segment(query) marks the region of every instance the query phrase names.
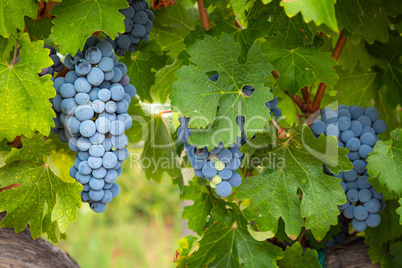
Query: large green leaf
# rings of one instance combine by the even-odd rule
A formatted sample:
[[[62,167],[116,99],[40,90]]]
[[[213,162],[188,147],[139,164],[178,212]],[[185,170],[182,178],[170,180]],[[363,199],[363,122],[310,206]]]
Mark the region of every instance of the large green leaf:
[[[53,241],[57,241],[61,233],[66,233],[69,223],[75,222],[77,214],[76,211],[81,205],[80,191],[82,190],[82,186],[78,182],[67,183],[55,174],[48,157],[52,147],[52,140],[44,141],[44,137],[39,134],[30,139],[22,138],[23,149],[13,149],[8,154],[5,161],[6,165],[0,168],[0,185],[5,186],[13,184],[19,184],[19,187],[9,190],[4,191],[0,193],[0,211],[7,211],[6,217],[1,221],[0,226],[9,227],[14,227],[15,232],[21,232],[29,223],[31,231],[31,234],[34,239],[38,238],[43,233],[47,233],[48,237]]]
[[[130,79],[130,83],[135,86],[137,90],[137,94],[140,96],[141,100],[146,100],[152,103],[152,99],[150,93],[151,86],[154,84],[156,71],[165,66],[165,63],[168,57],[162,52],[160,47],[155,40],[152,40],[148,43],[142,42],[138,49],[135,53],[126,53],[125,57],[119,61],[123,63],[127,66],[127,74]]]
[[[197,242],[198,249],[192,252],[188,255],[184,257],[180,255],[177,261],[178,267],[185,267],[189,268],[196,267],[226,267],[230,268],[239,267],[277,267],[275,260],[280,259],[283,255],[279,248],[265,241],[260,242],[255,240],[250,234],[247,227],[247,222],[236,204],[229,204],[225,210],[226,214],[222,215],[222,209],[217,207],[213,209],[212,213],[215,223],[205,230],[201,240]]]
[[[285,222],[285,233],[294,240],[298,236],[303,226],[311,230],[317,241],[324,238],[330,227],[338,222],[337,216],[339,212],[337,206],[346,202],[344,193],[338,179],[324,174],[322,166],[324,164],[337,174],[341,170],[350,170],[352,165],[346,156],[348,150],[337,147],[338,141],[334,136],[326,137],[322,135],[317,139],[306,125],[296,128],[297,133],[285,141],[279,140],[268,133],[260,134],[241,148],[243,152],[249,154],[257,154],[263,159],[261,164],[264,168],[261,174],[245,179],[240,187],[235,191],[235,198],[239,200],[251,199],[251,204],[243,211],[247,219],[255,221],[255,228],[262,232],[277,233],[279,217]],[[300,189],[303,198],[298,198]]]
[[[181,172],[179,162],[179,156],[177,155],[176,148],[177,140],[174,139],[175,128],[172,121],[173,116],[172,113],[162,113],[168,107],[164,106],[148,105],[143,104],[143,107],[145,114],[141,111],[141,107],[132,103],[129,109],[129,114],[132,115],[133,121],[133,126],[125,132],[131,143],[144,141],[144,147],[141,156],[131,159],[132,163],[142,168],[147,179],[151,179],[159,183],[162,179],[165,171],[173,178],[181,177]]]
[[[363,14],[363,11],[359,4],[359,0],[337,0],[336,3],[335,7],[337,22],[338,20],[338,25],[340,29],[346,29],[350,32],[354,32],[358,30],[359,26],[363,25],[362,24],[362,20],[361,18]]]
[[[206,188],[193,181],[189,181],[189,186],[184,186],[184,199],[194,201],[194,204],[190,206],[186,206],[183,211],[182,217],[184,220],[188,220],[188,227],[195,232],[201,236],[207,223],[207,217],[210,213],[213,207],[214,198]]]
[[[36,18],[37,14],[38,5],[34,1],[28,0],[1,0],[0,3],[1,20],[0,21],[0,35],[8,38],[12,34],[17,33],[17,30],[23,30],[25,25],[24,22],[24,17],[28,16],[32,18]]]
[[[362,24],[358,28],[351,32],[349,37],[350,41],[356,44],[360,42],[362,38],[371,44],[376,40],[383,42],[388,42],[388,27],[390,23],[389,19],[387,18],[387,14],[381,6],[376,0],[361,0],[359,2],[361,7],[363,11],[363,15],[361,16]]]
[[[59,48],[63,54],[71,53],[73,56],[80,49],[84,47],[86,39],[92,35],[96,31],[102,31],[113,38],[118,36],[118,32],[123,33],[125,28],[123,23],[124,17],[118,10],[129,7],[126,0],[63,0],[60,4],[56,5],[51,11],[52,14],[56,16],[53,20],[54,26],[52,29],[52,36],[55,43],[60,45]]]
[[[31,42],[27,34],[22,34],[18,41],[21,47],[19,62],[14,65],[9,65],[4,62],[0,62],[0,101],[2,104],[0,107],[0,140],[6,138],[11,141],[18,135],[24,135],[31,138],[36,130],[47,136],[50,131],[50,127],[54,126],[52,118],[55,114],[49,101],[56,94],[49,76],[38,77],[38,73],[43,69],[52,65],[52,61],[48,56],[49,50],[43,48],[43,41]]]
[[[391,139],[387,141],[378,141],[371,154],[367,159],[368,164],[367,167],[370,177],[376,177],[382,186],[386,185],[390,192],[394,191],[399,194],[402,193],[402,144],[401,135],[402,129],[396,129],[391,132]]]
[[[168,54],[176,58],[180,52],[185,48],[184,39],[189,33],[190,31],[195,29],[195,24],[200,22],[198,9],[193,6],[189,6],[184,3],[180,2],[170,7],[154,11],[155,15],[155,19],[153,23],[153,28],[150,34],[150,38],[158,40],[164,51],[169,51]]]
[[[284,258],[278,261],[278,266],[286,268],[321,268],[321,265],[318,260],[318,256],[317,251],[313,249],[307,248],[305,252],[303,252],[303,248],[299,242],[295,242],[291,247],[287,246],[284,254]]]
[[[167,65],[160,69],[158,71],[155,75],[155,82],[151,89],[151,93],[156,94],[159,99],[159,100],[163,105],[168,100],[168,96],[170,95],[173,90],[170,85],[178,80],[178,79],[174,74],[178,68],[179,68],[182,61],[178,59],[174,59],[174,62],[168,65]]]
[[[304,86],[310,86],[316,76],[318,80],[325,83],[330,87],[334,86],[338,77],[333,67],[336,65],[336,60],[332,58],[330,53],[320,52],[314,47],[287,49],[283,39],[279,35],[275,38],[271,38],[260,46],[264,54],[268,55],[269,62],[273,64],[275,69],[279,72],[280,75],[277,81],[282,90],[287,90],[290,94],[294,95]]]
[[[237,141],[237,136],[241,136],[240,128],[236,123],[237,115],[245,116],[245,132],[250,139],[258,130],[262,130],[266,120],[270,118],[269,110],[264,104],[273,98],[266,83],[270,81],[266,78],[272,70],[272,66],[268,63],[266,57],[262,54],[258,45],[254,44],[249,50],[246,64],[239,64],[238,59],[240,55],[240,44],[227,34],[223,34],[219,41],[207,35],[203,40],[199,40],[193,45],[186,49],[191,57],[190,61],[197,65],[184,66],[175,72],[180,80],[172,84],[173,92],[170,96],[173,109],[191,118],[190,127],[200,128],[211,127],[206,131],[194,131],[190,137],[189,143],[212,148],[222,140],[226,147]],[[241,90],[244,85],[252,85],[256,91],[248,97],[243,96]],[[210,81],[207,75],[211,72],[216,72],[220,74],[217,82]]]
[[[402,60],[401,62],[402,52],[401,48],[402,46],[402,36],[397,38],[391,38],[387,44],[376,42],[371,46],[368,47],[369,52],[376,57],[385,59],[385,63],[382,70],[380,72],[381,76],[380,76],[382,84],[387,85],[388,91],[386,96],[389,104],[394,108],[398,105],[402,103]]]
[[[294,0],[292,1],[282,0],[281,5],[284,6],[286,13],[291,17],[297,15],[297,13],[301,12],[306,22],[314,21],[317,26],[324,23],[334,31],[338,31],[337,20],[336,21],[335,10],[334,5],[336,1],[334,0]]]

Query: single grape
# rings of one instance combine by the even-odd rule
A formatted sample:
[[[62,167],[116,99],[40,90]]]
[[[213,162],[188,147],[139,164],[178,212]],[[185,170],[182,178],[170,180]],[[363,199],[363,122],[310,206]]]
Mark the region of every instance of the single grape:
[[[85,53],[85,59],[91,64],[98,64],[102,58],[102,54],[101,50],[96,47],[91,47],[87,49]]]
[[[92,188],[89,192],[89,196],[92,201],[100,201],[103,197],[104,193],[103,189],[97,190],[93,190]]]
[[[103,179],[98,179],[94,177],[92,177],[89,182],[89,185],[92,190],[102,190],[104,186],[105,183]]]
[[[117,197],[118,196],[120,192],[120,188],[118,184],[114,183],[113,183],[112,187],[110,189],[111,193],[112,191],[113,198]]]
[[[101,202],[99,202],[95,201],[97,202],[92,202],[90,205],[91,208],[94,212],[99,213],[104,212],[106,209],[107,205]]]
[[[101,89],[98,94],[99,101],[100,100],[106,102],[106,101],[110,100],[111,96],[110,90],[106,89]]]
[[[366,221],[362,221],[355,219],[353,219],[352,222],[352,226],[355,231],[360,232],[364,231],[367,227],[366,223],[364,222]]]
[[[78,120],[83,121],[92,119],[94,116],[94,112],[91,106],[89,105],[81,105],[83,106],[78,106],[78,107],[75,111],[75,116]]]
[[[95,124],[94,122],[90,120],[85,120],[87,121],[83,121],[80,126],[80,134],[85,137],[89,137],[93,136],[96,130]],[[92,108],[91,109],[92,111]]]
[[[367,209],[363,206],[357,206],[354,211],[354,215],[355,219],[362,221],[366,219],[368,217],[368,213]]]
[[[217,184],[216,190],[218,195],[222,197],[226,197],[230,195],[232,191],[232,187],[230,183],[227,181],[222,181],[218,186]]]
[[[104,72],[100,69],[96,67],[93,67],[90,71],[87,76],[87,79],[90,84],[94,86],[98,86],[99,85],[103,82],[104,78]]]
[[[381,222],[381,218],[379,214],[372,214],[370,213],[365,221],[365,222],[369,227],[373,227],[373,228],[378,226]]]
[[[78,105],[84,105],[88,104],[90,100],[90,96],[86,93],[79,93],[75,95],[75,100]]]
[[[98,179],[102,179],[106,176],[107,172],[107,170],[105,168],[101,167],[92,171],[92,176]]]

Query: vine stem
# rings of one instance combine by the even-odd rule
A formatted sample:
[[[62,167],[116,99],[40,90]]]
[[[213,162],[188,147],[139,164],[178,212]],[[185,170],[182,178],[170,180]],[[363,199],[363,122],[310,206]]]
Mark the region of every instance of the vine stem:
[[[16,60],[18,48],[18,44],[16,41],[14,52],[12,64],[14,66],[16,64]]]
[[[320,108],[321,101],[326,89],[327,85],[324,83],[320,83],[319,87],[312,103],[311,107],[310,112],[314,112]],[[332,57],[336,60],[338,60],[342,50],[344,46],[347,39],[344,36],[343,30],[342,30],[332,54]]]
[[[162,111],[158,113],[159,118],[162,114],[170,113],[174,112],[172,110],[168,110],[166,111]]]
[[[242,29],[244,28],[240,23],[238,19],[236,17],[235,20],[235,27],[236,27],[241,30]]]
[[[204,7],[203,2],[202,0],[197,0],[198,7],[201,21],[201,23],[203,27],[206,31],[210,30],[210,28],[211,28],[209,19],[208,12]]]

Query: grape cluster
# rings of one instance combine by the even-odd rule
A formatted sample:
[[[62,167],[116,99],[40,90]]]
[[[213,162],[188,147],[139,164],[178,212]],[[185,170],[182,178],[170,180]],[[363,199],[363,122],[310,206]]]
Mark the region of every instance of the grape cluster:
[[[210,181],[211,188],[214,188],[219,196],[224,197],[229,196],[232,191],[232,187],[236,187],[240,186],[242,182],[242,178],[237,172],[243,159],[243,155],[240,150],[241,146],[246,143],[247,137],[244,131],[244,116],[238,116],[235,121],[240,127],[242,134],[238,139],[236,143],[231,144],[227,149],[224,147],[222,142],[211,150],[208,150],[207,147],[197,148],[197,146],[188,144],[188,140],[193,130],[189,126],[190,117],[183,117],[179,118],[181,125],[178,129],[177,133],[179,138],[184,144],[188,158],[196,176]],[[271,109],[271,113],[278,117],[282,115],[281,110],[277,107],[278,101],[275,96],[274,99],[264,104]],[[243,93],[249,96],[254,92],[254,88],[247,85],[242,88]],[[208,78],[215,82],[218,80],[220,74],[216,74]]]
[[[53,76],[55,72],[60,72],[64,69],[64,65],[61,61],[59,57],[55,48],[47,45],[44,45],[44,48],[48,48],[50,50],[49,55],[53,62],[53,65],[47,68],[42,69],[40,73],[38,74],[41,76],[47,75],[51,75],[52,77],[52,81],[54,81],[54,77]]]
[[[82,52],[78,51],[74,58],[68,53],[63,62],[70,71],[63,77],[56,78],[54,84],[57,94],[52,103],[58,117],[54,119],[56,125],[52,132],[59,135],[60,140],[68,143],[70,149],[77,152],[75,162],[70,171],[70,176],[83,185],[81,196],[83,202],[89,202],[91,209],[97,212],[103,212],[109,202],[119,194],[120,188],[115,182],[122,171],[121,165],[124,160],[128,158],[129,153],[127,149],[128,139],[124,133],[132,124],[132,120],[127,111],[132,98],[137,94],[134,86],[130,85],[126,67],[123,63],[119,63],[113,52],[113,47],[107,42],[93,36],[88,39]]]
[[[130,6],[127,8],[119,11],[125,16],[124,22],[125,26],[125,32],[121,34],[113,41],[109,36],[104,39],[109,42],[110,42],[115,50],[115,53],[119,56],[124,56],[124,52],[127,51],[135,52],[137,47],[141,40],[149,41],[149,34],[153,26],[154,14],[149,8],[149,4],[143,0],[127,0]]]
[[[387,125],[383,120],[379,120],[379,112],[373,107],[368,107],[364,109],[359,106],[350,106],[342,105],[337,108],[337,112],[330,108],[323,109],[321,113],[321,119],[317,118],[311,127],[314,134],[318,136],[324,133],[327,136],[335,136],[338,140],[338,146],[349,150],[348,157],[353,164],[353,169],[346,172],[340,172],[338,176],[334,176],[342,179],[341,183],[347,198],[347,202],[338,208],[345,217],[352,220],[352,226],[357,231],[361,231],[365,230],[367,226],[372,227],[376,227],[382,222],[378,212],[383,209],[385,204],[381,193],[376,192],[374,188],[368,181],[367,164],[366,159],[378,140],[377,134],[385,132]],[[326,173],[333,175],[327,168]]]

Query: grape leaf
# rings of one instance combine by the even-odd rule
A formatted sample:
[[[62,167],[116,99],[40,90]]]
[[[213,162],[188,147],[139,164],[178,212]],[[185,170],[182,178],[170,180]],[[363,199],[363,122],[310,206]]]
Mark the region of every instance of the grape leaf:
[[[310,86],[315,76],[320,81],[325,83],[330,87],[334,86],[338,77],[333,67],[336,65],[336,60],[332,58],[330,53],[324,52],[319,52],[316,48],[312,47],[291,49],[286,49],[285,39],[282,39],[278,34],[276,38],[271,38],[266,42],[262,43],[261,48],[264,54],[268,55],[269,62],[273,64],[275,69],[279,72],[280,75],[277,81],[282,90],[287,90],[291,95],[295,95],[303,86]]]
[[[380,140],[381,139],[388,139],[390,136],[390,132],[395,129],[402,127],[401,122],[397,109],[391,107],[387,101],[386,97],[389,89],[385,86],[381,87],[381,89],[377,90],[376,91],[375,102],[375,106],[378,110],[380,115],[380,119],[384,120],[387,124],[387,130],[383,133],[379,135]]]
[[[247,222],[236,204],[227,204],[229,208],[227,209],[214,208],[212,213],[215,223],[206,229],[200,241],[197,242],[198,246],[197,250],[192,252],[186,256],[179,256],[177,263],[178,267],[185,267],[189,268],[196,267],[243,267],[277,267],[275,260],[280,259],[283,255],[279,248],[265,241],[260,242],[255,240],[250,234],[247,228]],[[226,215],[222,216],[222,210],[226,212]]]
[[[172,113],[164,114],[165,106],[147,105],[143,104],[142,107],[144,111],[139,113],[139,105],[133,105],[133,102],[130,106],[128,114],[133,115],[138,115],[133,117],[133,126],[125,132],[131,143],[135,142],[144,141],[144,148],[140,157],[134,158],[134,156],[131,157],[132,164],[141,167],[144,172],[147,179],[151,179],[159,183],[161,182],[164,172],[166,172],[173,178],[181,177],[181,172],[176,149],[177,140],[173,139],[173,135],[175,132],[175,128],[172,121]]]
[[[164,66],[163,68],[159,69],[155,75],[155,82],[151,89],[151,93],[155,94],[158,96],[159,100],[162,104],[166,103],[168,97],[171,93],[174,90],[171,88],[171,84],[177,81],[178,79],[174,74],[177,69],[179,68],[182,61],[178,59],[174,59],[174,63]]]
[[[396,129],[391,132],[391,139],[387,141],[378,141],[374,147],[373,151],[367,159],[368,164],[367,167],[370,177],[378,177],[378,180],[382,186],[386,185],[390,192],[394,191],[397,193],[402,193],[402,148],[401,133],[402,129]]]
[[[195,29],[195,24],[199,22],[199,14],[198,9],[193,6],[185,6],[183,2],[179,2],[169,8],[165,8],[161,10],[155,10],[155,19],[153,23],[153,28],[150,34],[150,39],[162,40],[160,42],[164,51],[169,51],[168,55],[175,57],[185,48],[184,39],[189,33],[190,31]]]
[[[362,19],[363,11],[359,4],[359,0],[337,0],[335,7],[336,16],[338,23],[339,29],[346,29],[350,32],[356,32],[362,24]]]
[[[118,10],[129,7],[126,0],[87,0],[83,1],[79,0],[64,0],[60,3],[52,8],[51,13],[56,16],[53,20],[54,26],[52,29],[52,36],[55,43],[60,45],[59,49],[62,54],[70,53],[74,56],[77,51],[83,47],[87,38],[91,36],[96,31],[102,31],[113,38],[117,36],[119,32],[123,33],[125,28],[123,23],[124,17]]]
[[[397,38],[391,38],[388,44],[384,44],[379,42],[375,42],[372,46],[368,46],[368,49],[371,54],[376,57],[385,59],[386,63],[383,67],[384,72],[381,76],[381,83],[388,86],[388,92],[386,96],[389,104],[394,108],[398,105],[402,103],[402,61],[401,63],[402,51],[401,49],[402,45],[402,38],[401,37]]]
[[[152,99],[150,93],[151,86],[154,84],[156,71],[165,66],[165,63],[168,57],[162,52],[160,47],[155,40],[152,40],[148,43],[142,42],[135,53],[126,53],[125,57],[119,61],[123,63],[127,66],[127,74],[130,79],[130,83],[135,86],[137,90],[137,94],[140,96],[141,100],[146,100],[152,103]]]
[[[34,239],[38,238],[42,233],[46,233],[53,242],[58,240],[55,233],[65,233],[70,222],[74,222],[77,216],[76,211],[81,205],[80,191],[82,190],[82,186],[78,182],[68,183],[64,182],[61,178],[54,174],[52,165],[49,161],[48,156],[52,148],[52,140],[45,141],[42,135],[38,134],[31,139],[21,138],[23,146],[21,149],[13,149],[8,154],[6,160],[6,165],[0,168],[0,185],[5,186],[12,184],[20,184],[20,186],[11,190],[7,190],[0,193],[0,211],[7,211],[6,217],[1,221],[0,226],[9,227],[14,227],[16,233],[23,231],[28,223],[31,228],[31,234]]]
[[[394,210],[399,206],[396,200],[392,200],[387,202],[384,211],[380,212],[381,222],[379,226],[375,228],[367,228],[365,231],[365,241],[369,246],[369,254],[372,261],[374,263],[380,262],[382,267],[388,268],[397,267],[401,267],[402,263],[400,259],[394,257],[400,257],[398,256],[393,256],[394,251],[391,251],[388,249],[394,245],[395,241],[401,240],[402,236],[402,227],[399,223],[399,215]]]
[[[53,27],[52,20],[53,19],[47,19],[45,18],[41,20],[34,20],[27,17],[25,17],[25,24],[31,37],[38,39],[42,39],[43,40],[48,38],[51,32],[51,28]]]
[[[273,69],[261,51],[258,45],[254,44],[249,50],[246,63],[240,65],[237,61],[240,54],[240,44],[235,42],[233,37],[223,33],[219,41],[207,35],[203,40],[197,40],[195,44],[187,48],[187,52],[191,55],[191,63],[198,65],[182,66],[176,73],[180,80],[172,84],[173,91],[170,97],[173,109],[191,118],[189,127],[202,128],[209,126],[209,130],[194,131],[190,137],[189,143],[212,148],[221,141],[226,147],[237,141],[237,136],[241,136],[240,129],[236,123],[237,115],[245,116],[245,134],[250,138],[258,131],[262,129],[267,119],[270,119],[269,109],[264,104],[273,98],[267,86],[269,80],[265,78]],[[244,85],[252,85],[256,91],[250,96],[245,98],[240,90]],[[214,82],[209,79],[207,73],[217,71],[220,75],[218,81]]]
[[[213,206],[213,196],[207,191],[206,187],[198,185],[195,181],[190,181],[188,186],[184,186],[184,200],[193,200],[194,204],[191,206],[185,206],[183,212],[182,217],[184,220],[188,220],[188,227],[195,232],[201,236],[207,223],[207,217],[210,213]]]
[[[284,8],[279,5],[279,0],[275,0],[268,5],[264,6],[268,11],[271,16],[271,20],[272,24],[269,30],[269,35],[276,35],[276,33],[280,33],[282,38],[286,39],[285,43],[287,48],[304,47],[305,43],[311,43],[313,39],[313,35],[305,22],[304,22],[301,14],[298,14],[290,19],[286,14]]]
[[[242,147],[242,153],[253,154],[257,152],[259,156],[264,158],[261,164],[264,168],[260,175],[246,178],[235,193],[235,198],[239,200],[251,199],[251,204],[243,211],[247,219],[255,221],[255,228],[262,232],[270,231],[276,233],[280,216],[285,223],[285,231],[290,238],[295,239],[303,226],[311,230],[317,241],[324,238],[331,225],[335,225],[338,221],[337,216],[339,212],[337,206],[346,202],[345,195],[338,179],[324,174],[322,166],[324,164],[333,172],[337,174],[340,170],[350,170],[352,165],[346,156],[348,150],[337,147],[338,141],[334,136],[326,137],[322,135],[316,139],[309,127],[305,125],[296,128],[296,134],[285,141],[279,141],[269,133],[257,134],[255,139],[250,141]],[[303,192],[302,199],[298,199],[298,188]]]
[[[400,0],[381,0],[381,6],[385,11],[391,15],[391,16],[396,17],[400,14],[402,14],[402,6],[399,1]]]
[[[19,30],[23,30],[25,25],[24,22],[24,16],[28,16],[32,18],[36,18],[37,12],[38,7],[35,1],[27,0],[1,0],[1,5],[0,10],[1,14],[0,29],[0,35],[8,38],[12,34],[17,33],[17,29]]]
[[[317,251],[313,249],[307,248],[305,252],[303,252],[303,248],[299,242],[295,242],[291,247],[287,246],[284,254],[284,258],[278,261],[278,265],[282,267],[291,268],[322,268],[318,260],[318,256]]]
[[[297,13],[301,12],[306,23],[307,22],[314,21],[317,26],[318,26],[324,23],[334,31],[338,32],[337,19],[336,21],[335,10],[334,5],[336,1],[334,0],[295,0],[291,1],[287,0],[282,0],[281,5],[284,7],[287,14],[290,18],[298,14]]]
[[[361,7],[363,11],[363,15],[361,17],[362,21],[362,25],[360,25],[356,31],[351,32],[349,37],[350,41],[357,45],[360,42],[362,38],[372,45],[375,40],[382,42],[388,42],[389,37],[388,34],[388,27],[390,23],[389,19],[387,18],[387,14],[376,0],[365,0],[359,2]]]
[[[376,58],[369,53],[364,41],[362,40],[358,45],[354,44],[351,42],[346,42],[338,60],[338,64],[344,69],[351,71],[355,70],[358,66],[365,70],[367,70],[375,64],[379,64],[380,60]],[[338,71],[338,75],[341,76],[339,73]]]
[[[376,73],[372,72],[366,72],[361,68],[357,67],[354,71],[350,73],[346,70],[340,70],[340,68],[336,68],[339,75],[339,79],[337,83],[334,87],[334,90],[338,91],[337,99],[340,104],[366,106],[371,104],[370,102],[375,96]]]
[[[50,131],[50,127],[55,125],[52,118],[56,116],[49,101],[56,94],[49,76],[38,77],[38,73],[44,68],[51,66],[53,62],[48,56],[49,50],[43,48],[43,41],[31,42],[27,34],[22,34],[18,41],[22,48],[20,51],[20,61],[14,65],[9,65],[4,62],[0,62],[0,86],[3,90],[0,91],[0,100],[2,104],[0,108],[0,140],[6,138],[11,142],[17,135],[24,135],[31,138],[36,130],[47,136]]]
[[[230,0],[231,5],[233,9],[235,15],[239,14],[243,9],[244,11],[244,6],[246,5],[247,1],[248,0]]]

